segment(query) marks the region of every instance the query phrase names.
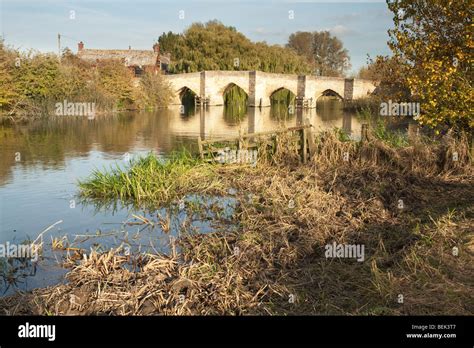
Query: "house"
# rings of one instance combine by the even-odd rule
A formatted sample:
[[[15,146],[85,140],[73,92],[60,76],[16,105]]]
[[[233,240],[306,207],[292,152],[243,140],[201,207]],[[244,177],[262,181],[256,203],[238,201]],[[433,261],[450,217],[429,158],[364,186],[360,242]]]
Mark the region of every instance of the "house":
[[[79,58],[92,63],[97,63],[102,60],[107,60],[111,59],[115,60],[119,60],[125,64],[133,73],[135,77],[139,77],[146,71],[154,73],[162,72],[163,73],[167,73],[170,62],[170,54],[160,54],[160,47],[158,43],[155,43],[152,50],[132,50],[130,46],[128,50],[124,50],[85,49],[82,41],[78,43],[78,51],[77,55]]]

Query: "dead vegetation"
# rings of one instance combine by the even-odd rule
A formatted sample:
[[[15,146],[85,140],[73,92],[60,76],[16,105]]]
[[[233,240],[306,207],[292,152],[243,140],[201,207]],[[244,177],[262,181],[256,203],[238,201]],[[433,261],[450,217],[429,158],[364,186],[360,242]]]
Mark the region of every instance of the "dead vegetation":
[[[121,247],[102,254],[92,253],[75,263],[67,277],[69,283],[0,299],[0,309],[3,314],[77,315],[82,314],[132,315],[295,314],[395,315],[416,314],[474,314],[474,270],[474,180],[466,139],[456,140],[448,136],[440,143],[430,144],[417,141],[408,147],[393,149],[375,138],[363,143],[341,142],[334,133],[325,133],[319,139],[317,152],[309,163],[300,164],[297,153],[286,150],[284,144],[271,156],[261,154],[258,166],[227,165],[214,168],[220,184],[236,189],[240,205],[234,218],[240,228],[235,232],[219,231],[204,235],[194,234],[185,235],[176,241],[179,251],[166,255],[125,255]],[[324,246],[332,242],[365,245],[365,260],[325,258]],[[452,153],[457,151],[457,160],[453,161]]]

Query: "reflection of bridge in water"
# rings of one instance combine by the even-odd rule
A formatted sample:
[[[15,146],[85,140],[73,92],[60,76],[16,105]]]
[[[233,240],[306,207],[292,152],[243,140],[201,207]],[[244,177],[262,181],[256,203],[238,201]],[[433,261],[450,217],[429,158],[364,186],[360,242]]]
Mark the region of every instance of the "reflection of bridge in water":
[[[226,137],[230,135],[237,135],[240,129],[245,132],[250,133],[264,132],[276,129],[280,127],[289,127],[298,125],[302,125],[305,119],[309,119],[309,122],[314,126],[313,130],[316,132],[337,127],[342,129],[348,134],[360,134],[361,129],[361,125],[353,113],[342,112],[342,108],[333,108],[330,104],[325,107],[314,109],[295,109],[294,114],[279,118],[276,114],[274,108],[247,108],[245,115],[239,119],[226,119],[224,106],[217,106],[206,108],[197,108],[194,113],[187,116],[179,115],[179,108],[172,112],[174,116],[170,119],[170,128],[171,132],[184,134],[186,132],[183,128],[183,118],[185,119],[186,129],[198,130],[202,139]]]
[[[229,88],[236,85],[247,94],[249,106],[271,106],[270,97],[276,92],[283,89],[289,90],[300,100],[304,100],[310,108],[316,107],[316,100],[328,92],[345,100],[351,100],[365,97],[373,92],[375,88],[374,82],[368,80],[333,77],[324,77],[308,75],[298,75],[266,73],[258,71],[203,71],[203,72],[169,75],[163,75],[170,84],[174,93],[172,104],[176,105],[183,104],[181,99],[188,89],[200,98],[209,100],[209,105],[224,105],[224,95]]]

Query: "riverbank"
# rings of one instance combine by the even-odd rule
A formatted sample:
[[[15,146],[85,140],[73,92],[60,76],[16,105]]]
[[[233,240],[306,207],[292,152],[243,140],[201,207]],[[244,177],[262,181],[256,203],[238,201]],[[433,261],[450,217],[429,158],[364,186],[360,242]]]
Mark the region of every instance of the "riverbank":
[[[149,158],[138,162],[129,170],[109,174],[97,173],[82,184],[83,193],[90,198],[118,198],[131,201],[152,201],[157,205],[170,204],[186,194],[202,194],[212,196],[234,195],[239,202],[239,208],[228,223],[236,228],[230,230],[222,223],[219,230],[209,234],[197,234],[184,229],[169,255],[128,255],[123,248],[100,254],[87,254],[79,261],[72,261],[67,284],[42,289],[1,299],[0,309],[3,314],[31,314],[50,315],[83,314],[147,315],[152,314],[385,314],[389,315],[420,314],[470,314],[474,312],[473,294],[474,222],[474,178],[467,143],[446,137],[435,144],[418,139],[407,146],[395,148],[372,136],[365,142],[342,141],[331,132],[319,137],[317,154],[304,165],[299,162],[298,154],[282,146],[270,157],[261,157],[256,167],[241,165],[213,165],[187,161],[164,163]],[[363,260],[352,257],[327,257],[327,245],[364,245]]]

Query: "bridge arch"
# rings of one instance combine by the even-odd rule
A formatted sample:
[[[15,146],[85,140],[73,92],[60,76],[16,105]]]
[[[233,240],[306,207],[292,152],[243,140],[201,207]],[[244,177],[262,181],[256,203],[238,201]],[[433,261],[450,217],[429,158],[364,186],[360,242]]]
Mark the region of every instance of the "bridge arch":
[[[248,103],[249,95],[247,91],[236,83],[230,82],[232,83],[227,84],[222,90],[222,94],[223,102],[224,105],[237,104],[243,104],[247,105]]]
[[[235,82],[230,81],[225,85],[221,87],[219,92],[223,95],[231,88],[235,86],[242,90],[248,97],[249,93],[248,88],[246,88]]]
[[[187,86],[184,86],[178,90],[178,93],[177,93],[181,104],[183,105],[191,103],[191,102],[194,103],[194,96],[199,95],[197,92]]]
[[[296,96],[297,94],[297,89],[296,85],[294,86],[289,85],[285,84],[279,84],[276,86],[270,86],[270,88],[267,88],[267,90],[266,97],[269,98],[277,92],[283,90],[287,90],[289,91]]]
[[[326,89],[318,95],[316,96],[316,100],[320,99],[322,97],[329,97],[336,98],[341,101],[344,99],[342,95],[332,89]]]
[[[172,75],[163,75],[164,78],[168,83],[173,93],[172,104],[179,105],[181,104],[181,93],[185,87],[187,88],[196,94],[199,95],[201,83],[201,73],[197,72],[198,73],[188,73]]]
[[[183,94],[187,92],[190,92],[196,95],[198,95],[198,91],[196,91],[191,88],[187,86],[185,86],[181,87],[178,91],[178,94],[181,98]]]
[[[211,105],[224,105],[224,92],[228,90],[229,86],[236,85],[246,93],[246,95],[250,97],[250,92],[249,88],[250,82],[248,71],[205,71],[203,74],[203,81],[205,82],[205,86],[203,90],[206,96],[209,97]]]
[[[289,89],[284,87],[280,87],[272,92],[269,96],[270,102],[272,104],[277,103],[281,103],[290,104],[295,102],[295,99],[297,95],[295,93]]]
[[[327,121],[332,120],[335,114],[343,114],[343,103],[341,102],[345,99],[337,92],[332,89],[327,89],[322,92],[318,94],[320,95],[316,99],[315,103],[317,114],[323,121]]]

